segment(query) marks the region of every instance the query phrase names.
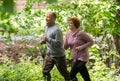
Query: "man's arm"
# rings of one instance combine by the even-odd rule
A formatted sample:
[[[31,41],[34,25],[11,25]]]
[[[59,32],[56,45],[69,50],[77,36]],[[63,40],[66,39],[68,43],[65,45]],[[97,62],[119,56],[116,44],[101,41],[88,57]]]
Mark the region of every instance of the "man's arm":
[[[47,43],[48,42],[53,46],[61,46],[59,47],[63,46],[63,36],[61,31],[59,30],[58,29],[55,33],[55,34],[54,38],[46,38]]]

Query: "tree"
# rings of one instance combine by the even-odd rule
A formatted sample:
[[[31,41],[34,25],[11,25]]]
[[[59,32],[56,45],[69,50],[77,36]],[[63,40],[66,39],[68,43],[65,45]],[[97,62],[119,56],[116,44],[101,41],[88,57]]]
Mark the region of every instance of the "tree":
[[[116,32],[119,32],[115,34],[114,37],[115,44],[118,56],[116,59],[116,64],[115,62],[116,68],[120,67],[120,57],[119,59],[120,55],[120,32],[119,34],[120,30],[120,9],[117,9],[116,12],[117,23],[116,24]],[[116,0],[117,2],[118,7],[120,4],[120,0]]]

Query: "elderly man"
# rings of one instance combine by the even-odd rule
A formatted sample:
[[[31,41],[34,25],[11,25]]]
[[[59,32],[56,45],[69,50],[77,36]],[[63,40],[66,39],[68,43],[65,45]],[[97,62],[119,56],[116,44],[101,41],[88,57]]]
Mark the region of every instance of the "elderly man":
[[[56,24],[55,22],[56,20],[56,14],[53,12],[48,12],[46,15],[46,26],[44,35],[41,41],[40,40],[40,44],[46,44],[47,46],[47,55],[45,57],[43,64],[43,74],[44,76],[47,81],[51,81],[51,77],[50,72],[53,68],[53,67],[55,64],[57,68],[63,77],[64,77],[65,81],[69,81],[70,77],[69,76],[69,72],[67,71],[67,67],[66,63],[64,50],[63,47],[63,35],[60,29]]]

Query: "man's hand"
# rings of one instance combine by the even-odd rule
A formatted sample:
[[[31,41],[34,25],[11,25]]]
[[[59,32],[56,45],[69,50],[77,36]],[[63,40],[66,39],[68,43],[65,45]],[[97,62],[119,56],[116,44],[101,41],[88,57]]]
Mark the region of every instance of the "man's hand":
[[[45,35],[40,42],[41,45],[44,44],[47,39],[47,37]]]

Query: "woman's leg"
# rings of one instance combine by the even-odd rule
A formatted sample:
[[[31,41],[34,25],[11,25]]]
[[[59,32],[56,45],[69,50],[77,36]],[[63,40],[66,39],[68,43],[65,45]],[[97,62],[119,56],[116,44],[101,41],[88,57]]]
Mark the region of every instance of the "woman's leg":
[[[82,66],[80,70],[79,71],[84,80],[85,81],[91,81],[90,78],[86,65],[86,61]]]
[[[72,81],[78,81],[76,76],[79,71],[78,64],[80,63],[77,61],[75,62],[74,62],[70,72],[70,77]]]

